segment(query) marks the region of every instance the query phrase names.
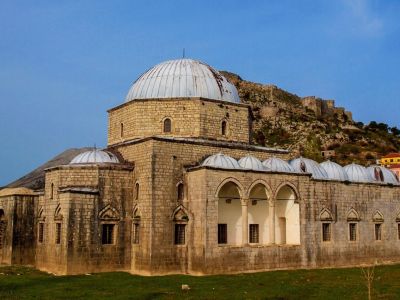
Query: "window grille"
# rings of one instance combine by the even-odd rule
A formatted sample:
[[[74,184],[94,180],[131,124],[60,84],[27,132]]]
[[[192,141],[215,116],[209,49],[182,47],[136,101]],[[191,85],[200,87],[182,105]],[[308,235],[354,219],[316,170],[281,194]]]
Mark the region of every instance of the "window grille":
[[[259,243],[259,224],[250,224],[249,227],[249,243]]]
[[[218,224],[218,244],[227,244],[227,224]]]
[[[357,224],[355,223],[349,223],[349,237],[350,241],[356,241],[357,239]]]
[[[375,224],[375,240],[380,241],[382,238],[382,224]]]
[[[331,224],[329,223],[323,223],[322,226],[322,240],[325,241],[330,241],[331,239]]]
[[[102,244],[114,244],[114,230],[115,224],[102,224]]]
[[[175,224],[175,244],[177,245],[181,245],[185,244],[185,224]]]

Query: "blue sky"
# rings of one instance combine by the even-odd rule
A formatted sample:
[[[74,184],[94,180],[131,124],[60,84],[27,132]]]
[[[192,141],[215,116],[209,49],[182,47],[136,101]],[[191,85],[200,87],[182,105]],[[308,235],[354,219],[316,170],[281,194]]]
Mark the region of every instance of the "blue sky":
[[[204,61],[218,69],[235,72],[247,80],[274,84],[300,96],[315,95],[324,98],[335,99],[338,106],[343,106],[352,111],[356,120],[366,122],[373,120],[400,127],[400,1],[345,0],[297,1],[276,0],[266,1],[150,1],[35,1],[1,0],[0,5],[0,133],[2,144],[0,151],[0,186],[23,175],[67,148],[97,145],[106,146],[107,118],[106,110],[122,103],[131,83],[144,71],[161,61],[182,57],[182,48],[186,48],[186,56]]]

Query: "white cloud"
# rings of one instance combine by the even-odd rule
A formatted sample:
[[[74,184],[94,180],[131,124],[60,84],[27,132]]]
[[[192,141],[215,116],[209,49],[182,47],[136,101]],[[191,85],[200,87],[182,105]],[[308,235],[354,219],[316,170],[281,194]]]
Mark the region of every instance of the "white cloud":
[[[367,0],[342,0],[346,9],[345,14],[346,18],[350,18],[345,23],[350,27],[348,28],[353,34],[357,35],[373,37],[379,36],[383,34],[383,29],[384,25],[382,19],[378,17],[371,7],[371,1]]]

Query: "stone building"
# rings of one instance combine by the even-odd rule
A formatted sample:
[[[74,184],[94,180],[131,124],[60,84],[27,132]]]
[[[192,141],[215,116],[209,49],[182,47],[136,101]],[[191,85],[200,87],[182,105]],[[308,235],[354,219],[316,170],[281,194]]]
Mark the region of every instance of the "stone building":
[[[251,144],[251,112],[248,106],[241,103],[235,87],[213,68],[200,62],[188,59],[180,59],[159,64],[146,72],[133,83],[123,104],[109,110],[108,145],[104,150],[92,150],[78,155],[68,164],[46,169],[44,190],[38,191],[10,189],[0,191],[0,263],[33,265],[39,269],[59,274],[75,274],[106,271],[124,271],[140,274],[167,274],[171,273],[208,274],[256,271],[285,268],[305,268],[347,266],[378,261],[383,263],[400,262],[400,187],[398,179],[391,171],[379,166],[368,168],[353,164],[344,168],[330,161],[319,164],[309,159],[300,157],[289,161],[290,152]]]

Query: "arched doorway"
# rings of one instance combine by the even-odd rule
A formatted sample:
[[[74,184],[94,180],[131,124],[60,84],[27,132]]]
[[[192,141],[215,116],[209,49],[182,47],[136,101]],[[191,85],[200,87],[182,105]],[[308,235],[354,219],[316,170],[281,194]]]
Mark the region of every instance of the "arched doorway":
[[[263,184],[259,183],[252,187],[249,194],[248,213],[248,231],[249,243],[267,244],[270,242],[269,233],[269,196],[266,188]]]
[[[229,181],[223,185],[220,189],[218,193],[218,243],[221,244],[238,245],[242,244],[242,213],[240,195],[239,191],[239,187],[233,182]]]
[[[288,185],[283,185],[278,191],[276,195],[275,210],[275,240],[276,244],[300,244],[300,212],[299,205],[296,192],[294,191],[292,187]]]

